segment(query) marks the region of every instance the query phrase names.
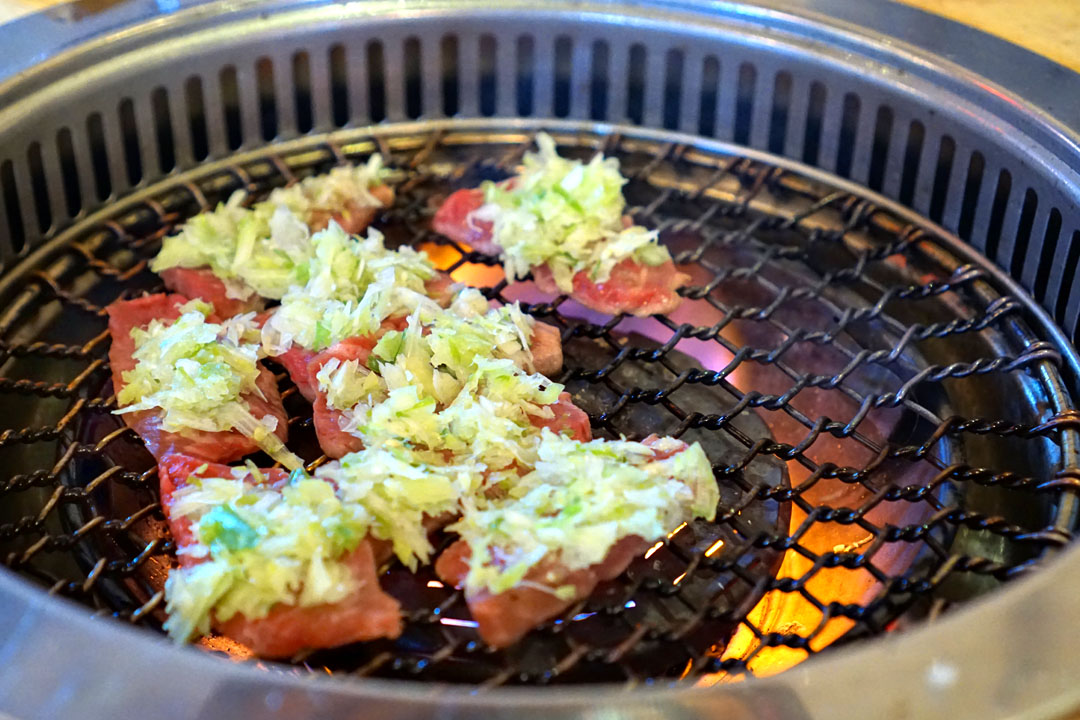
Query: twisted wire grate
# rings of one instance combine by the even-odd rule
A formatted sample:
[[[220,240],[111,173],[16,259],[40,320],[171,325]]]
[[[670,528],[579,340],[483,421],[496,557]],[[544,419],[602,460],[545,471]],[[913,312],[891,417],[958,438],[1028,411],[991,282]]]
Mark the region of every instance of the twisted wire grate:
[[[0,482],[0,556],[8,567],[102,613],[159,630],[163,617],[162,585],[173,549],[156,502],[156,471],[134,435],[114,418],[103,307],[116,298],[161,287],[146,263],[179,222],[243,187],[259,194],[344,161],[381,151],[402,176],[397,204],[378,222],[390,241],[424,246],[455,278],[482,285],[494,300],[522,300],[527,311],[562,329],[567,362],[559,378],[588,412],[598,435],[667,433],[704,442],[725,493],[717,520],[681,528],[616,580],[510,650],[494,653],[477,640],[461,597],[430,574],[389,567],[384,581],[408,613],[403,637],[295,658],[295,668],[350,674],[460,681],[483,684],[595,681],[717,680],[786,667],[836,641],[875,635],[929,616],[1033,568],[1047,553],[1069,542],[1078,472],[1066,447],[1080,420],[1060,388],[1060,350],[1026,330],[1021,301],[999,291],[984,268],[955,259],[946,241],[857,195],[759,160],[642,138],[582,133],[560,136],[565,151],[617,155],[631,180],[626,189],[636,220],[655,228],[694,276],[683,307],[668,318],[597,317],[567,299],[539,297],[529,282],[506,284],[495,260],[432,234],[427,225],[435,203],[452,189],[507,175],[532,141],[531,134],[434,130],[352,137],[280,148],[205,168],[118,204],[109,216],[84,222],[10,281],[0,331],[3,478]],[[315,464],[309,409],[279,372],[296,448]],[[243,655],[219,637],[208,648]]]

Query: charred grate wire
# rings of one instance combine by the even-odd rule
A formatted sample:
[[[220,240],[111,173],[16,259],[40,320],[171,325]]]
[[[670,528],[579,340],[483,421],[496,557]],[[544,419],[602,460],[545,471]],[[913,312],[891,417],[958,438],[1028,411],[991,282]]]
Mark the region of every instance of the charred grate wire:
[[[529,312],[562,329],[568,364],[559,378],[590,413],[596,433],[642,435],[653,429],[709,442],[718,480],[726,490],[716,523],[684,527],[619,578],[510,650],[495,654],[478,642],[459,594],[439,586],[432,575],[388,567],[385,583],[409,614],[403,638],[298,657],[295,664],[315,671],[477,683],[712,681],[786,666],[833,643],[877,634],[927,618],[1030,569],[1069,540],[1079,473],[1068,448],[1080,422],[1057,378],[1060,351],[1025,329],[1019,299],[999,292],[981,266],[959,264],[943,240],[864,199],[764,162],[628,136],[581,134],[559,136],[565,150],[587,156],[599,148],[622,159],[634,215],[655,228],[695,277],[675,315],[642,320],[591,316],[568,299],[537,298],[528,282],[507,286],[495,261],[431,234],[426,225],[436,201],[452,189],[504,176],[532,141],[528,134],[435,132],[354,137],[216,167],[158,187],[101,222],[89,224],[11,280],[0,328],[0,404],[6,419],[0,440],[6,471],[0,483],[0,557],[8,567],[102,613],[158,630],[163,619],[162,583],[173,549],[157,504],[155,471],[135,437],[113,418],[103,307],[115,298],[161,287],[146,265],[175,224],[244,187],[258,193],[379,150],[403,174],[398,203],[377,222],[391,241],[423,245],[449,271],[483,286],[497,300],[523,299]],[[310,440],[310,414],[282,373],[280,377],[298,445]],[[229,643],[217,639],[209,648],[229,652]]]

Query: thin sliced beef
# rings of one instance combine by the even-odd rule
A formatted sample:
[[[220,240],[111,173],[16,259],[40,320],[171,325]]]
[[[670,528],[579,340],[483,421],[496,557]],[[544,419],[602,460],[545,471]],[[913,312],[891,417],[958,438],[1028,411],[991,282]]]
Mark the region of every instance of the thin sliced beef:
[[[317,208],[312,210],[308,220],[309,228],[313,233],[325,229],[333,219],[346,233],[354,235],[362,233],[374,220],[380,211],[391,206],[394,200],[395,194],[393,188],[387,185],[379,185],[368,190],[382,205],[375,207],[361,203],[349,201],[344,208]]]
[[[432,226],[435,231],[456,242],[464,244],[478,252],[491,255],[498,255],[502,249],[492,238],[493,227],[490,221],[470,219],[470,215],[484,204],[484,193],[480,188],[459,190],[449,195],[436,212],[432,221]]]
[[[123,414],[119,417],[140,435],[151,454],[160,459],[169,453],[183,453],[196,456],[212,462],[231,462],[259,449],[252,440],[235,431],[212,432],[191,430],[175,433],[162,430],[159,413],[149,410]],[[119,393],[124,386],[123,372],[133,370],[136,363],[132,356],[135,345],[130,332],[135,327],[145,328],[152,320],[171,321],[179,318],[181,306],[190,300],[186,297],[176,294],[154,294],[131,300],[116,301],[107,307],[112,343],[109,354],[115,392]],[[269,415],[278,420],[275,433],[283,442],[287,440],[288,424],[274,375],[261,365],[256,383],[263,396],[252,393],[241,396],[257,419]]]
[[[187,297],[201,299],[211,304],[219,317],[226,318],[251,311],[263,310],[266,301],[253,292],[248,298],[243,300],[229,297],[225,284],[209,267],[187,268],[173,267],[159,273],[168,289]],[[335,221],[349,234],[361,234],[374,219],[379,211],[393,203],[395,190],[385,184],[371,189],[371,193],[383,204],[378,208],[351,201],[342,209],[317,208],[312,211],[308,221],[310,231],[315,232],[325,229],[331,220]]]
[[[340,458],[349,453],[363,449],[363,441],[341,429],[341,425],[344,420],[344,413],[328,406],[326,393],[318,391],[317,373],[326,363],[335,358],[344,363],[350,360],[356,360],[362,365],[366,365],[367,360],[376,342],[372,337],[349,339],[338,343],[313,357],[307,368],[309,384],[315,388],[316,398],[313,404],[313,420],[320,446],[328,457]]]
[[[252,292],[249,298],[243,300],[229,297],[225,284],[208,267],[192,268],[172,267],[159,273],[168,289],[185,297],[201,299],[212,306],[216,315],[222,318],[227,318],[249,312],[262,310],[265,304],[263,299]]]
[[[221,633],[249,647],[255,654],[265,658],[288,658],[304,650],[327,648],[380,638],[396,638],[403,630],[399,603],[380,588],[371,544],[365,539],[344,560],[359,585],[349,596],[338,602],[306,607],[276,605],[265,618],[250,620],[241,615],[236,615],[215,628]]]
[[[170,510],[173,503],[173,495],[176,490],[186,485],[191,476],[233,478],[231,467],[222,463],[210,462],[198,457],[177,453],[164,455],[158,462],[160,501],[169,523],[170,530],[177,547],[184,547],[194,544],[195,540],[192,532],[190,518],[172,518]],[[260,470],[269,485],[277,485],[288,481],[289,475],[288,471],[278,468]],[[181,566],[193,565],[197,560],[185,555],[178,555]],[[245,479],[252,481],[254,477],[250,475]]]
[[[482,639],[492,647],[503,648],[512,645],[534,628],[546,621],[557,616],[575,603],[591,594],[600,581],[611,579],[621,574],[634,559],[648,548],[648,544],[636,537],[624,538],[614,545],[603,562],[581,570],[569,571],[555,560],[546,560],[533,568],[526,574],[522,585],[498,594],[483,591],[466,595],[466,599],[472,617],[477,623],[477,630]],[[461,588],[468,572],[471,549],[465,541],[459,539],[440,555],[435,564],[435,569],[442,582]],[[567,585],[574,586],[574,596],[565,600],[557,597],[553,589]]]
[[[285,352],[272,358],[284,367],[300,393],[310,402],[315,403],[318,395],[316,383],[308,372],[308,366],[319,352],[295,345]],[[428,296],[434,299],[442,306],[448,305],[452,300],[457,288],[448,275],[440,272],[425,284]],[[408,320],[404,317],[395,317],[384,320],[380,332],[375,336],[371,346],[387,330],[403,330]]]
[[[677,270],[671,260],[659,266],[649,266],[630,259],[625,259],[616,265],[607,281],[600,283],[593,282],[585,271],[578,272],[573,279],[573,287],[570,297],[588,308],[607,314],[629,313],[639,317],[672,312],[682,301],[676,290],[690,282],[690,276]],[[469,216],[484,203],[483,193],[480,189],[458,190],[449,196],[433,217],[433,229],[453,240],[469,245],[475,250],[489,254],[500,254],[501,248],[492,240],[492,223],[473,219]],[[560,295],[549,266],[542,265],[532,268],[534,280],[541,291]]]
[[[286,352],[273,357],[273,360],[280,364],[284,368],[302,396],[310,402],[315,402],[318,394],[317,384],[307,370],[311,361],[318,353],[294,345]]]
[[[266,658],[286,658],[306,650],[332,647],[384,637],[394,638],[400,634],[402,627],[400,608],[397,602],[379,588],[376,561],[371,541],[364,540],[343,559],[352,572],[358,586],[349,596],[339,602],[307,607],[278,604],[265,618],[250,620],[239,614],[224,622],[212,622],[216,631],[249,647],[256,655]],[[199,459],[181,455],[164,457],[159,466],[162,502],[175,542],[181,547],[194,543],[189,520],[173,519],[169,513],[173,492],[185,484],[192,475],[207,477],[233,477],[228,466],[212,464],[201,470],[206,463]],[[288,474],[280,469],[261,470],[269,484],[286,483]],[[181,556],[181,563],[189,565],[199,561]]]
[[[549,556],[527,572],[521,584],[497,595],[486,591],[466,592],[466,600],[481,638],[491,646],[500,648],[512,645],[534,628],[559,614],[580,600],[589,596],[599,582],[612,579],[621,574],[637,556],[645,552],[650,543],[637,536],[623,537],[612,547],[603,561],[583,569],[571,571],[560,563],[558,557]],[[443,552],[434,565],[436,572],[443,581],[455,587],[462,587],[469,569],[471,549],[466,541],[458,540]],[[657,451],[654,459],[663,460],[687,448],[684,442],[663,451]],[[555,595],[554,589],[567,585],[574,586],[573,597],[561,599]],[[651,446],[662,438],[652,434],[642,443]]]
[[[532,354],[535,372],[550,377],[556,374],[563,368],[563,353],[560,333],[558,329],[546,323],[535,321],[530,339],[530,350]]]
[[[565,435],[575,440],[587,442],[592,439],[589,416],[581,408],[574,404],[569,393],[563,391],[555,403],[549,406],[554,412],[554,418],[531,417],[532,424],[538,428],[548,428],[554,432]]]
[[[336,357],[343,362],[354,359],[365,365],[375,342],[369,338],[354,338],[337,344],[313,357],[308,366],[307,385],[315,389],[316,398],[313,404],[313,420],[320,446],[328,457],[337,458],[364,448],[362,440],[342,429],[342,424],[345,420],[343,413],[328,406],[325,393],[319,392],[316,376],[325,363]],[[591,439],[591,430],[588,415],[573,403],[569,394],[564,392],[551,407],[554,413],[554,418],[532,417],[533,424],[539,428],[546,427],[579,440],[587,441]],[[557,345],[559,363],[561,367],[561,345]],[[556,330],[555,337],[557,343],[559,337]]]
[[[677,270],[673,262],[669,261],[657,266],[650,266],[626,258],[614,267],[607,282],[594,283],[583,270],[573,277],[573,290],[570,297],[586,307],[599,312],[611,315],[626,313],[639,317],[670,313],[681,304],[682,299],[676,291],[690,282],[690,276]],[[533,277],[539,290],[552,294],[561,293],[548,266],[533,267]]]

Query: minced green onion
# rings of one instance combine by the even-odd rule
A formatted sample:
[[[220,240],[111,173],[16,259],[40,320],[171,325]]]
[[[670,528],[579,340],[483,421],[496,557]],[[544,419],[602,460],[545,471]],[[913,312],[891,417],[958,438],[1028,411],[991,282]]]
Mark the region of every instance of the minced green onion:
[[[426,294],[425,283],[437,274],[427,255],[409,248],[390,250],[385,247],[382,234],[371,228],[364,238],[350,236],[334,223],[311,238],[313,256],[307,264],[307,281],[290,288],[282,297],[281,305],[263,326],[263,345],[270,355],[279,355],[295,345],[311,350],[320,350],[347,338],[370,335],[378,331],[386,318],[408,314],[422,308],[434,311],[439,305]]]
[[[259,446],[290,468],[301,466],[301,461],[288,451],[274,433],[276,417],[255,418],[243,396],[250,393],[260,394],[256,381],[260,373],[258,335],[250,316],[240,316],[221,324],[207,321],[208,305],[194,300],[181,308],[181,317],[170,323],[154,320],[145,328],[132,328],[134,369],[122,372],[124,386],[117,395],[118,414],[149,410],[160,412],[163,431],[178,433],[188,430],[212,432],[236,430],[249,437]]]
[[[620,174],[618,160],[597,155],[587,163],[560,157],[550,136],[541,133],[537,138],[538,152],[525,154],[521,171],[508,186],[492,182],[484,182],[485,204],[471,214],[470,219],[492,223],[493,240],[502,247],[506,274],[511,279],[522,278],[533,266],[548,265],[560,290],[572,292],[574,274],[584,270],[594,282],[606,281],[615,265],[629,258],[648,265],[659,265],[671,260],[670,252],[658,242],[657,233],[638,226],[625,227],[623,223],[626,207],[621,187],[628,181]]]
[[[533,470],[516,481],[507,495],[495,498],[475,497],[468,499],[463,517],[450,528],[467,542],[472,552],[466,584],[467,591],[503,592],[515,586],[541,559],[553,557],[570,572],[602,562],[616,542],[632,535],[649,542],[662,537],[683,522],[699,517],[712,520],[720,497],[710,464],[697,442],[664,460],[656,460],[654,449],[637,442],[596,440],[584,444],[543,430]]]
[[[291,286],[305,284],[312,253],[310,225],[316,212],[345,207],[348,203],[377,207],[382,203],[370,193],[371,188],[384,183],[387,173],[379,155],[373,155],[364,165],[337,167],[326,174],[309,177],[289,187],[274,189],[265,201],[246,208],[247,193],[239,190],[214,210],[197,215],[182,226],[177,234],[164,238],[161,253],[151,262],[151,271],[160,272],[173,267],[192,268],[207,267],[225,283],[230,298],[246,299],[256,295],[279,300]]]

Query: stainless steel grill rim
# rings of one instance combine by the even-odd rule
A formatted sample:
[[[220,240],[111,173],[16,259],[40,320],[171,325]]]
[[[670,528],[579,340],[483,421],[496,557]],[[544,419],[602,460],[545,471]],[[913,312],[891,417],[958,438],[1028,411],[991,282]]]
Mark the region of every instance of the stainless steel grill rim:
[[[935,675],[931,674],[928,678],[928,681],[932,680],[942,685],[942,687],[947,687],[948,683],[948,676],[949,676],[947,664]],[[1040,335],[1042,331],[1047,331],[1053,338],[1053,330],[1046,330],[1043,327],[1040,331]],[[124,168],[124,172],[131,173],[131,166]],[[557,84],[555,87],[555,95],[557,95]],[[1072,361],[1072,357],[1068,357],[1068,362]],[[1047,324],[1047,328],[1048,327],[1052,328],[1052,325]],[[1021,220],[1023,226],[1024,221],[1022,216]],[[740,693],[736,692],[733,694],[737,695]],[[198,145],[198,142],[195,142],[195,145]],[[886,206],[883,203],[882,206]],[[825,661],[819,661],[820,663]],[[42,218],[38,218],[39,220]],[[642,710],[643,712],[646,710]],[[738,115],[738,108],[737,113]],[[557,105],[557,99],[556,102]],[[120,112],[123,113],[123,111]],[[1065,444],[1068,445],[1068,443]]]

